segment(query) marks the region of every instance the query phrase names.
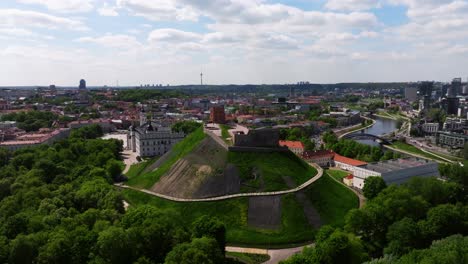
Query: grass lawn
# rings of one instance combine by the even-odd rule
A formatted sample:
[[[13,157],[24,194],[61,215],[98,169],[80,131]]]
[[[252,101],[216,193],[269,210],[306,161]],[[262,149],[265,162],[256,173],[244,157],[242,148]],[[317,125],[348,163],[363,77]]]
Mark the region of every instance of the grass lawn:
[[[426,157],[440,161],[445,162],[447,162],[429,153],[424,152],[418,148],[412,145],[398,141],[395,141],[391,146],[391,147],[413,153]]]
[[[334,226],[343,226],[344,222],[345,216],[349,210],[359,207],[359,199],[353,192],[343,185],[333,180],[329,174],[330,170],[327,170],[325,174],[317,181],[308,188],[306,192],[307,195],[325,223]],[[337,177],[338,173],[332,172],[335,176],[333,177]]]
[[[226,256],[234,259],[242,263],[249,264],[259,264],[267,261],[270,259],[269,255],[263,254],[250,254],[244,253],[230,252],[226,252]]]
[[[260,173],[264,183],[264,191],[277,191],[290,189],[283,180],[282,176],[288,176],[292,178],[297,185],[299,185],[305,182],[317,174],[316,169],[307,164],[292,153],[287,152],[259,153],[237,152],[228,152],[228,162],[236,165],[240,172],[240,175],[244,183],[250,186],[259,187],[258,177],[256,181],[252,173],[254,168]]]
[[[329,170],[327,171],[328,175],[329,175],[337,180],[341,182],[343,178],[344,178],[350,173],[348,172],[347,172],[339,170]]]
[[[220,125],[221,131],[221,135],[223,139],[223,140],[227,143],[225,144],[232,145],[232,141],[227,139],[230,138],[230,135],[228,131],[231,128],[227,125],[222,124]]]
[[[156,170],[151,172],[138,175],[134,177],[127,175],[129,178],[127,184],[134,187],[145,188],[149,188],[153,186],[157,182],[161,176],[165,174],[177,160],[183,157],[192,151],[206,136],[203,131],[202,126],[194,132],[190,134],[185,138],[181,141],[174,145],[171,151],[170,157]]]
[[[131,166],[127,173],[125,174],[129,179],[137,177],[143,173],[145,169],[157,160],[159,158],[152,158],[142,162],[132,165]]]
[[[125,200],[129,202],[131,206],[136,206],[148,204],[161,208],[174,210],[180,212],[182,221],[189,227],[194,220],[204,215],[214,216],[225,223],[227,230],[227,242],[232,245],[266,247],[272,247],[307,242],[313,240],[315,232],[309,225],[303,211],[302,207],[296,200],[294,195],[290,194],[282,197],[282,227],[278,230],[267,230],[257,229],[249,227],[247,223],[248,205],[248,198],[242,198],[213,202],[183,203],[172,202],[149,195],[141,192],[130,190],[122,190]]]

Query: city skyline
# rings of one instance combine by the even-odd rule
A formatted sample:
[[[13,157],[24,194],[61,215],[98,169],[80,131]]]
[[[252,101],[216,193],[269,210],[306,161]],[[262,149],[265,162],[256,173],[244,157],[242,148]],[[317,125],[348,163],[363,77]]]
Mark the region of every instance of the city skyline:
[[[162,0],[156,1],[134,0],[101,1],[91,0],[8,0],[0,2],[0,59],[0,67],[4,70],[0,78],[0,86],[41,85],[76,86],[77,79],[83,78],[93,85],[115,85],[118,80],[121,86],[158,83],[175,85],[200,83],[200,68],[203,68],[203,84],[286,83],[308,81],[312,83],[373,82],[436,80],[449,82],[454,76],[467,80],[466,57],[468,50],[467,17],[468,1],[378,0],[313,0],[309,1],[299,0],[269,1],[225,0],[214,1]]]

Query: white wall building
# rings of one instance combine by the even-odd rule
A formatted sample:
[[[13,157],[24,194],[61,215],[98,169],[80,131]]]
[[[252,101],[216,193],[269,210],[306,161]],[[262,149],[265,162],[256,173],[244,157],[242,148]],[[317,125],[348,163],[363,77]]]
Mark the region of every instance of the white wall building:
[[[131,127],[127,137],[127,142],[128,148],[137,153],[137,155],[143,157],[160,156],[164,154],[170,150],[174,144],[182,140],[186,135],[182,132],[172,132],[171,127],[163,127],[153,122],[147,122],[147,123],[135,128],[136,127]]]

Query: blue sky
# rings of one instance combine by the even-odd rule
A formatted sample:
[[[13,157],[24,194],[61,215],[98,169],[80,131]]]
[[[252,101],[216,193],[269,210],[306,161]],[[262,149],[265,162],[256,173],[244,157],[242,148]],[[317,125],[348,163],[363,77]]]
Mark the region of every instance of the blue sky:
[[[198,83],[199,73],[203,69],[206,82],[214,84],[245,83],[294,83],[300,81],[308,81],[316,83],[432,80],[449,81],[452,77],[468,77],[468,0],[195,0],[1,0],[0,5],[0,68],[4,74],[0,74],[0,85],[75,85],[79,79],[85,78],[90,85],[103,85],[176,84]]]

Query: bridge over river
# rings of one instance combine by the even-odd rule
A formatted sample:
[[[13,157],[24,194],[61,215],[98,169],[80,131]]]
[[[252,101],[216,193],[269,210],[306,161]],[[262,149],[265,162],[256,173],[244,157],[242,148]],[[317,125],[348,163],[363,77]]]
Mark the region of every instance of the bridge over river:
[[[397,130],[397,123],[395,120],[382,118],[376,116],[374,125],[370,127],[360,131],[355,132],[345,136],[346,138],[355,139],[359,142],[362,143],[374,146],[378,146],[380,143],[389,144],[390,142],[386,139],[384,135],[389,134],[396,130]]]

